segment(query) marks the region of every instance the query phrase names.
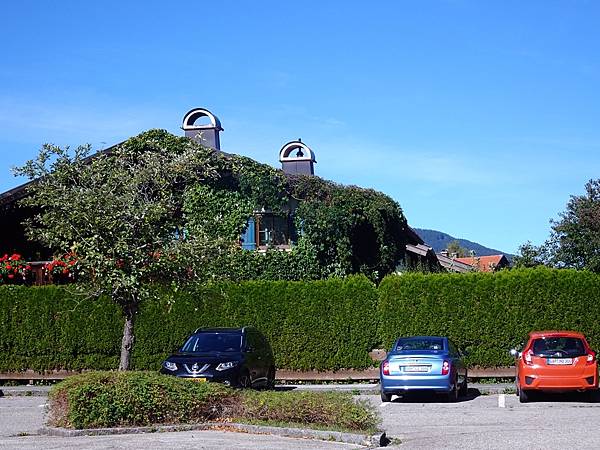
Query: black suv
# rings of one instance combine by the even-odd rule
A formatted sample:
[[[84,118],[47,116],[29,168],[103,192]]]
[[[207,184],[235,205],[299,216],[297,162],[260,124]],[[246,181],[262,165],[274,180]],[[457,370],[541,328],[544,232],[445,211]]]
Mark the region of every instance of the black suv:
[[[186,378],[199,382],[210,381],[222,382],[227,385],[239,387],[272,387],[275,379],[275,370],[274,359],[270,345],[264,335],[254,328],[250,327],[241,328],[215,328],[197,329],[186,341],[179,351],[171,355],[163,362],[160,373]]]

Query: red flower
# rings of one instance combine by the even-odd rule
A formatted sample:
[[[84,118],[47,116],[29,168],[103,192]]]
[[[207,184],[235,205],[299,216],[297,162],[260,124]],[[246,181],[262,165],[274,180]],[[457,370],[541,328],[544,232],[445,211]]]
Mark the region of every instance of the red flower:
[[[66,275],[67,273],[68,275],[69,271],[68,269],[64,269],[63,268],[62,273]]]
[[[17,261],[22,259],[20,258],[22,258],[20,254],[18,254],[14,253],[9,259],[13,261]]]
[[[14,274],[8,274],[8,277],[9,279],[13,279],[14,278]]]

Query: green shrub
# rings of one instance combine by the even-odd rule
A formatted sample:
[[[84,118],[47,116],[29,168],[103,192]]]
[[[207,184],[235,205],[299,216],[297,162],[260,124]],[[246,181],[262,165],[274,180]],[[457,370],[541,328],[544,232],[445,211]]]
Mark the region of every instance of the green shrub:
[[[448,335],[460,347],[469,351],[467,360],[470,366],[492,367],[515,364],[507,351],[525,341],[530,330],[565,329],[580,331],[587,335],[592,346],[596,348],[600,345],[600,324],[598,320],[597,303],[600,298],[600,277],[590,272],[540,268],[504,271],[493,274],[487,273],[457,274],[421,274],[413,273],[385,278],[379,287],[378,315],[381,319],[378,331],[379,340],[389,349],[396,337],[410,335]]]
[[[364,402],[354,402],[350,394],[330,392],[288,392],[235,390],[216,383],[195,383],[185,379],[148,372],[92,372],[72,377],[54,386],[50,392],[49,425],[71,428],[92,428],[134,426],[147,426],[163,424],[197,423],[218,420],[258,421],[276,425],[312,425],[321,428],[360,431],[374,431],[378,423],[378,417],[372,406]]]
[[[237,395],[236,391],[215,383],[196,383],[183,379],[150,372],[93,372],[72,377],[54,386],[50,393],[50,412],[49,423],[54,426],[74,428],[96,428],[122,426],[140,426],[158,424],[170,424],[203,422],[218,418]]]
[[[334,392],[272,392],[244,391],[241,403],[238,406],[237,415],[239,419],[257,422],[303,424],[326,428],[333,428],[354,431],[375,431],[379,421],[378,416],[371,405],[365,400],[355,402],[350,393]]]

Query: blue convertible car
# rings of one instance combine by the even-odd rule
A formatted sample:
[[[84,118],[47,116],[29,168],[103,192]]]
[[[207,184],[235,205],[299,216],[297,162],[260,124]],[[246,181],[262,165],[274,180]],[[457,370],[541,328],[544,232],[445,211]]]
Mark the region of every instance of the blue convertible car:
[[[447,337],[425,336],[417,336],[398,339],[384,361],[382,361],[380,369],[380,378],[381,400],[388,403],[394,394],[399,395],[411,391],[427,390],[446,394],[449,401],[457,401],[459,394],[467,393],[467,371],[462,360],[462,355]]]

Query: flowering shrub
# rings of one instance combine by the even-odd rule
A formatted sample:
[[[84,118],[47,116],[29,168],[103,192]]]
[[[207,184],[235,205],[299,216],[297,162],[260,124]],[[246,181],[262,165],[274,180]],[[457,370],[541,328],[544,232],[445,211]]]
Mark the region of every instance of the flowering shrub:
[[[48,263],[44,266],[45,274],[51,276],[54,282],[65,282],[74,281],[78,267],[78,261],[77,256],[71,252],[59,257],[55,257],[52,261]]]
[[[26,281],[31,272],[31,266],[24,260],[20,254],[15,253],[11,255],[6,254],[0,258],[0,284],[19,284]]]

